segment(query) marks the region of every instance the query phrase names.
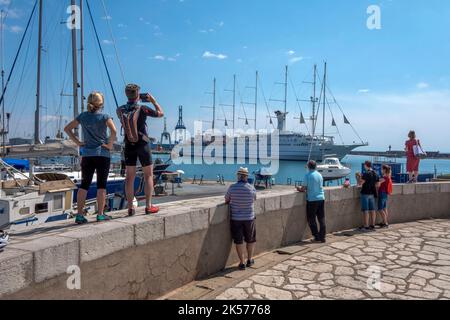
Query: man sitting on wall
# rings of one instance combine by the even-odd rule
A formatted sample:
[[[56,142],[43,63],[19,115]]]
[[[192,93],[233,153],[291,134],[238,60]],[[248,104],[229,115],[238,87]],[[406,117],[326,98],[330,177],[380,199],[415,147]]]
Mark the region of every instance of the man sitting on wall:
[[[323,185],[324,181],[322,175],[317,170],[317,163],[312,160],[308,162],[308,167],[309,171],[306,175],[302,186],[297,188],[298,192],[307,192],[307,218],[315,242],[324,243],[326,242],[326,234],[325,211],[325,195]],[[319,220],[320,230],[318,230],[317,223]]]
[[[232,235],[240,261],[239,269],[244,270],[254,265],[253,255],[256,242],[256,229],[254,205],[256,198],[256,189],[250,184],[248,182],[249,171],[245,168],[241,168],[237,174],[238,182],[230,187],[225,197],[226,203],[230,205],[231,209],[231,229]],[[245,265],[244,251],[245,251],[244,239],[246,244],[247,254],[248,259]]]

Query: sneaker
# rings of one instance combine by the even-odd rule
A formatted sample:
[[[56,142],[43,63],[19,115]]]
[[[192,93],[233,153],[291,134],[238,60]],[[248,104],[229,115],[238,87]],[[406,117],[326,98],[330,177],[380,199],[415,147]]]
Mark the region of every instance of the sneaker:
[[[98,215],[97,218],[97,222],[102,222],[111,221],[112,219],[113,218],[107,215]]]
[[[368,228],[373,231],[374,230],[377,228],[373,225]]]
[[[387,224],[383,224],[379,227],[382,229],[386,229],[389,228],[389,225]]]
[[[250,268],[255,265],[255,260],[253,259],[249,260],[248,259],[246,267],[249,268]]]
[[[238,268],[240,269],[238,270],[245,271],[246,269],[246,265],[244,264],[240,264]]]
[[[75,219],[75,223],[79,225],[86,224],[88,223],[88,221],[84,215],[77,215]]]
[[[9,239],[9,235],[5,232],[0,230],[0,251],[1,251],[8,245]]]
[[[134,209],[128,209],[128,216],[131,217],[135,216],[136,212],[137,211],[133,208]]]
[[[145,214],[148,215],[157,214],[159,212],[160,208],[156,206],[151,206],[150,208],[146,208],[145,210]]]

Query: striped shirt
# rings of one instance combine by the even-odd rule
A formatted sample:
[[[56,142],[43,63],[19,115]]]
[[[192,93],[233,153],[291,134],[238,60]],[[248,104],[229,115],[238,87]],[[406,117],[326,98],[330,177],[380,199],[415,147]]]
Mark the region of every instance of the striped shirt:
[[[225,197],[225,200],[230,203],[231,209],[231,219],[235,221],[251,221],[255,219],[254,202],[256,199],[256,189],[250,184],[246,182],[240,181],[230,187]]]

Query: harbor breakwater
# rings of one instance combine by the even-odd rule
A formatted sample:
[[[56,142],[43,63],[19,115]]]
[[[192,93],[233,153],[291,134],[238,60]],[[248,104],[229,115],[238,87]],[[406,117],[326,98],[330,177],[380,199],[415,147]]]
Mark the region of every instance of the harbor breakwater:
[[[190,282],[217,273],[225,267],[237,262],[229,231],[229,207],[223,204],[223,197],[184,201],[162,205],[161,213],[153,217],[140,216],[115,220],[109,223],[63,228],[57,224],[44,233],[30,233],[14,240],[0,256],[0,299],[150,299],[159,297]],[[292,191],[271,191],[260,194],[255,204],[258,235],[257,253],[262,253],[295,243],[310,237],[305,214],[306,208],[305,195]],[[390,223],[402,223],[431,218],[450,219],[450,182],[396,185],[390,201]],[[355,228],[361,225],[360,190],[356,187],[348,189],[326,188],[326,204],[328,232],[335,232]]]

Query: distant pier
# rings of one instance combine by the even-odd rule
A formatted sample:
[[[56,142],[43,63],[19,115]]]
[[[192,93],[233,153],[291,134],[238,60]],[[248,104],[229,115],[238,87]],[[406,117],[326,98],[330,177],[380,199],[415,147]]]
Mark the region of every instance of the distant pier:
[[[349,155],[362,156],[378,157],[393,158],[404,158],[407,156],[406,155],[405,151],[353,151]],[[430,159],[449,159],[450,161],[450,153],[442,153],[438,151],[436,152],[427,152],[427,158]]]

